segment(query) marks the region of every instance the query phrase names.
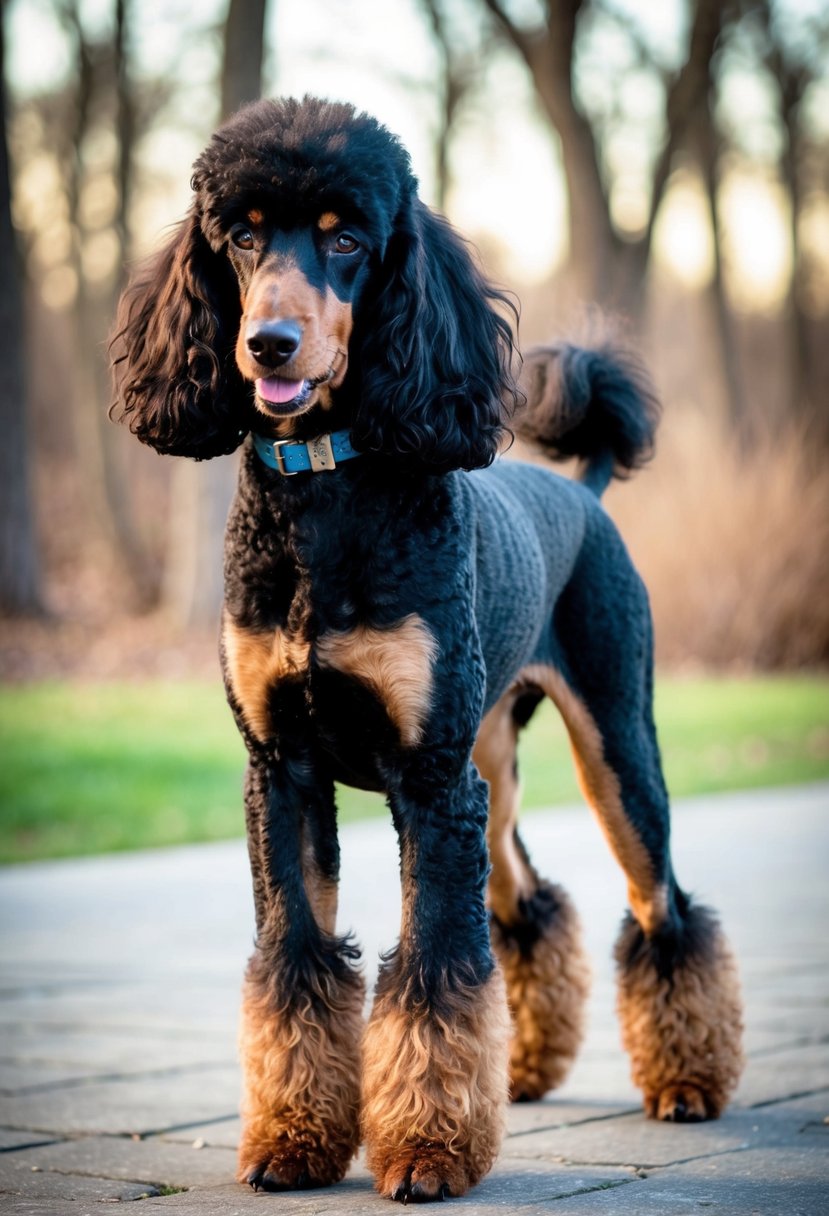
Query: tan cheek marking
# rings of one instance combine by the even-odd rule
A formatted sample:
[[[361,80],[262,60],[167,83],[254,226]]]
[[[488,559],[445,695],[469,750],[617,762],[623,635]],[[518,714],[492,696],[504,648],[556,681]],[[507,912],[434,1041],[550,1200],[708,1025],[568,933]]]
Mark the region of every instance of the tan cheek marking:
[[[384,705],[399,733],[403,746],[414,747],[420,742],[425,721],[430,706],[432,687],[432,669],[438,653],[437,643],[424,621],[416,614],[411,614],[391,628],[381,630],[363,625],[350,632],[324,634],[316,648],[316,656],[321,666],[331,668],[353,677],[366,684]]]
[[[228,672],[232,689],[247,724],[259,741],[265,741],[270,733],[268,706],[268,695],[271,688],[281,680],[299,677],[308,667],[310,647],[306,641],[291,637],[283,631],[253,632],[242,629],[226,616],[223,628],[223,638]]]
[[[647,934],[664,922],[668,910],[666,885],[656,881],[650,858],[624,808],[618,778],[606,762],[600,732],[584,703],[572,690],[561,675],[553,669],[538,665],[524,669],[520,675],[538,686],[555,702],[567,726],[578,779],[584,798],[595,814],[611,849],[624,871],[628,881],[628,900],[637,920]]]
[[[324,232],[330,232],[337,228],[341,222],[340,218],[335,212],[326,212],[321,215],[318,221],[318,228]]]
[[[348,365],[348,351],[353,325],[353,311],[350,303],[338,300],[334,292],[329,288],[326,293],[325,310],[322,323],[330,345],[329,357],[334,374],[329,384],[331,388],[338,388],[344,380]]]

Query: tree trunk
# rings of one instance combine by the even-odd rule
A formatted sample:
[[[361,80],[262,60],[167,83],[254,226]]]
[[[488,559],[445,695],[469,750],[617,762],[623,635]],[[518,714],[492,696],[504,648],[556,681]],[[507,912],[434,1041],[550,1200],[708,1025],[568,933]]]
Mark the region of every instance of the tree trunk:
[[[644,236],[637,242],[624,242],[613,228],[607,191],[602,179],[597,142],[590,123],[577,104],[573,89],[573,67],[577,20],[584,3],[580,0],[546,0],[546,25],[530,30],[517,26],[499,0],[483,0],[528,66],[537,95],[560,139],[569,210],[570,281],[580,298],[619,309],[639,319],[644,302],[644,289],[655,223],[676,155],[685,140],[689,118],[700,97],[706,97],[709,65],[727,7],[723,0],[695,0],[687,60],[666,92],[667,137],[652,178],[649,214]]]
[[[262,86],[262,71],[264,56],[264,31],[267,0],[230,0],[224,35],[224,52],[221,81],[221,117],[227,118],[242,105],[259,98]]]
[[[440,59],[440,79],[439,118],[435,141],[435,207],[440,212],[445,213],[451,181],[449,149],[457,110],[470,82],[469,66],[459,60],[447,28],[439,0],[421,0],[430,21]]]
[[[222,598],[222,548],[224,527],[236,480],[237,458],[221,457],[206,463],[177,460],[172,472],[170,526],[162,591],[162,606],[180,628],[206,628],[217,624]],[[266,0],[230,0],[224,34],[224,54],[221,79],[221,107],[224,119],[243,104],[260,97],[264,42]]]
[[[698,98],[693,111],[688,117],[691,141],[698,158],[704,182],[713,244],[714,262],[710,298],[719,350],[721,374],[727,402],[728,418],[740,446],[746,451],[751,445],[756,431],[756,420],[749,411],[740,366],[738,345],[733,316],[727,297],[722,254],[722,226],[719,202],[719,169],[722,151],[721,142],[713,120],[713,80],[709,80],[709,91],[704,97]]]
[[[75,356],[72,365],[73,422],[86,536],[99,539],[113,556],[138,608],[149,608],[156,594],[146,553],[136,527],[126,481],[116,459],[116,436],[108,422],[111,388],[102,338],[109,330],[121,283],[121,273],[115,273],[104,287],[90,284],[83,265],[87,234],[81,214],[81,198],[85,180],[84,143],[96,124],[95,105],[101,89],[108,103],[126,90],[124,55],[125,0],[118,0],[111,72],[105,78],[93,58],[93,48],[82,25],[77,3],[66,4],[62,15],[77,44],[78,69],[70,138],[70,165],[66,175],[68,215],[71,235],[70,261],[77,281],[77,294],[71,318]],[[122,194],[113,227],[120,246],[115,265],[123,266],[127,253],[126,219],[133,134],[132,121],[125,121],[124,112],[132,112],[126,97],[118,102],[118,133],[123,142],[113,171]]]
[[[0,21],[0,436],[0,612],[6,616],[34,616],[42,613],[39,557],[30,488],[30,446],[27,430],[22,276],[16,240],[11,218],[10,179],[6,123],[3,27]]]

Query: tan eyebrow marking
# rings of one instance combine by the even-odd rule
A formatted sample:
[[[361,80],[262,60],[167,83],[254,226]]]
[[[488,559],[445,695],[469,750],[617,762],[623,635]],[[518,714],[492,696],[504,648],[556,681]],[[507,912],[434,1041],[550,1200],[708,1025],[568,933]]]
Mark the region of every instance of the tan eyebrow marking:
[[[248,213],[247,217],[250,223],[258,225],[263,224],[264,216],[262,211],[258,209],[251,209]]]
[[[319,217],[318,224],[319,229],[325,232],[330,232],[340,225],[341,221],[340,217],[335,212],[325,212]]]

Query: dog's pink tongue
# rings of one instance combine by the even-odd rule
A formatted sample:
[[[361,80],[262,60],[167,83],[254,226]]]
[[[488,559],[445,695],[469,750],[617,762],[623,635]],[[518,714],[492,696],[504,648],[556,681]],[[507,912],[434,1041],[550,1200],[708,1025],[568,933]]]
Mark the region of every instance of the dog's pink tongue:
[[[304,387],[304,380],[292,381],[278,377],[256,379],[256,390],[264,400],[273,403],[286,403],[298,396]]]

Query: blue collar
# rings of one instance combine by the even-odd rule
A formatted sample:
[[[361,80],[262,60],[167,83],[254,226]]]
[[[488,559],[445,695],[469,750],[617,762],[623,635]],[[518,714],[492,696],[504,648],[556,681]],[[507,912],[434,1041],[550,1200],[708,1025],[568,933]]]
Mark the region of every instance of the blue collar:
[[[337,464],[360,455],[351,445],[349,431],[341,430],[304,442],[269,439],[254,433],[252,437],[254,449],[261,460],[270,468],[286,476],[304,472],[318,472],[336,468]]]

